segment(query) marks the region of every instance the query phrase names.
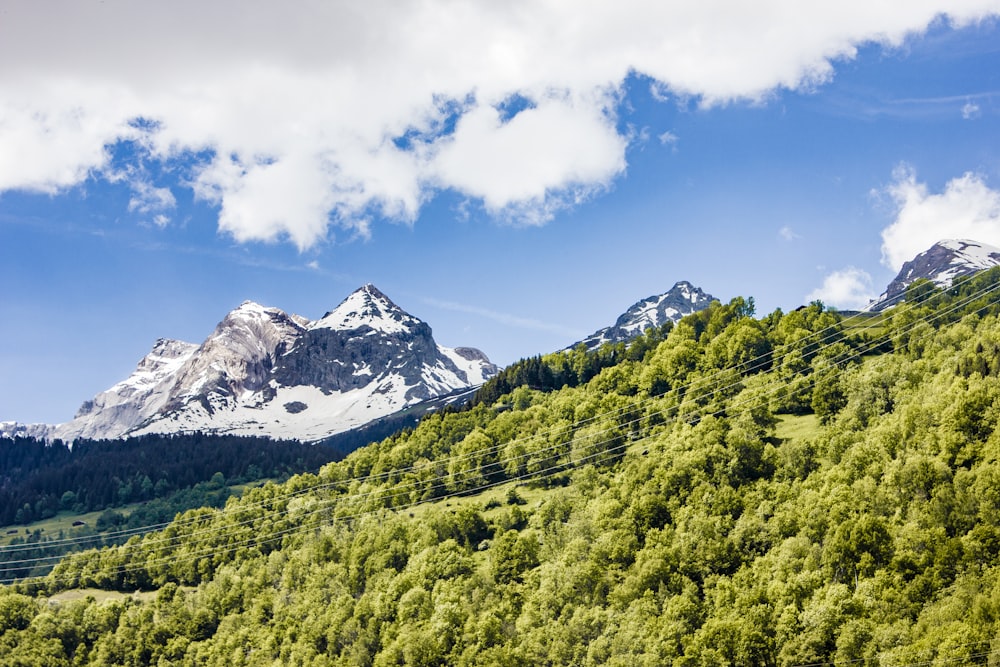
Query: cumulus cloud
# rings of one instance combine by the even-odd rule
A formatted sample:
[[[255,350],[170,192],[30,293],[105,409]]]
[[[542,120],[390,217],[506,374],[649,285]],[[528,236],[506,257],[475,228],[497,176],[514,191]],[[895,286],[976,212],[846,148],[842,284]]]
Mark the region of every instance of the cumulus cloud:
[[[569,202],[581,199],[596,186],[607,183],[624,170],[625,140],[608,121],[602,104],[586,99],[569,99],[559,96],[554,99],[545,99],[503,123],[497,108],[480,106],[462,116],[453,134],[438,141],[435,154],[429,160],[438,183],[483,201],[488,211],[498,213],[506,210],[529,223],[545,222],[551,214],[550,206],[565,201],[557,193],[570,194]],[[534,216],[525,213],[525,209],[545,212]]]
[[[871,276],[865,271],[851,266],[844,269],[833,272],[825,277],[823,284],[805,297],[808,302],[818,300],[841,309],[858,309],[862,308],[875,298]]]
[[[898,271],[904,263],[942,239],[970,239],[993,245],[1000,245],[1000,192],[989,187],[980,175],[967,173],[948,182],[940,194],[931,193],[925,183],[918,182],[914,169],[902,165],[895,171],[894,181],[886,190],[894,202],[896,209],[894,221],[882,231],[882,258],[885,265]]]
[[[968,120],[980,117],[981,110],[978,104],[972,102],[968,102],[962,106],[962,115],[963,119]]]
[[[998,11],[996,0],[848,1],[818,5],[791,1],[655,3],[637,0],[581,6],[573,2],[489,1],[274,3],[258,0],[152,3],[108,0],[98,3],[55,0],[45,3],[8,3],[0,29],[0,188],[53,193],[103,174],[111,159],[108,147],[122,141],[135,142],[143,160],[174,160],[196,165],[187,179],[197,195],[218,206],[220,229],[241,241],[287,238],[303,249],[323,239],[334,225],[365,237],[374,216],[413,223],[425,202],[441,189],[457,190],[500,218],[532,224],[607,187],[625,171],[629,136],[618,128],[617,111],[625,79],[633,72],[648,77],[657,94],[712,105],[739,99],[758,100],[774,90],[814,86],[831,78],[835,61],[853,58],[860,43],[897,45],[944,14],[958,25]]]

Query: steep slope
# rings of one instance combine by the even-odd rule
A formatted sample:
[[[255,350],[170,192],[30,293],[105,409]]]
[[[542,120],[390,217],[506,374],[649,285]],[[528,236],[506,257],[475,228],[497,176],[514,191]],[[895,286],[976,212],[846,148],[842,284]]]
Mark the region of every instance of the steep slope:
[[[582,343],[589,350],[595,349],[606,343],[628,342],[649,328],[663,325],[668,321],[676,322],[685,316],[703,309],[712,301],[713,297],[685,280],[676,283],[668,292],[641,300],[631,306],[617,320],[614,325],[599,330],[566,349],[571,349]]]
[[[993,454],[1000,413],[989,408],[1000,393],[1000,330],[997,274],[978,276],[961,296],[945,295],[918,328],[905,318],[890,318],[882,332],[852,331],[819,304],[754,320],[741,303],[713,304],[644,355],[605,369],[588,384],[544,392],[521,387],[498,403],[424,419],[415,429],[361,449],[317,474],[251,491],[222,510],[189,513],[162,533],[68,559],[36,590],[106,588],[133,598],[115,608],[92,597],[71,605],[42,596],[5,599],[12,663],[52,655],[45,665],[95,664],[128,648],[148,663],[247,664],[299,661],[304,664],[795,665],[988,664],[999,632],[997,551],[999,462]],[[805,391],[816,414],[788,414],[794,391]],[[107,619],[88,633],[66,632],[82,617]],[[768,365],[739,362],[760,352],[763,339]],[[138,587],[160,590],[143,598],[132,594]]]
[[[949,287],[955,279],[1000,265],[1000,248],[975,241],[950,239],[942,240],[903,265],[899,273],[887,287],[885,292],[865,310],[878,312],[898,303],[902,298],[907,288],[918,279],[927,279],[941,287]]]
[[[315,322],[249,301],[229,313],[201,345],[161,339],[129,378],[86,402],[72,421],[56,426],[3,423],[4,432],[68,440],[78,437],[111,438],[141,434],[198,431],[316,440],[350,429],[424,401],[480,385],[498,370],[483,353],[472,348],[445,348],[434,343],[430,326],[402,310],[372,285],[366,285],[348,296],[339,306]]]

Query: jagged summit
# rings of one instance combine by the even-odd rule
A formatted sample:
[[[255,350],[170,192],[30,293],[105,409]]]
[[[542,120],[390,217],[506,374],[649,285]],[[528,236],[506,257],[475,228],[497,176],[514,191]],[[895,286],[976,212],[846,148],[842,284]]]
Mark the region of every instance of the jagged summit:
[[[590,350],[596,349],[605,343],[627,342],[652,327],[660,326],[668,321],[677,321],[689,314],[706,308],[714,298],[688,281],[679,281],[666,293],[648,297],[637,302],[630,307],[619,317],[614,325],[598,331],[566,349],[571,349],[582,343]]]
[[[111,438],[148,433],[199,431],[317,440],[364,424],[421,402],[480,385],[499,371],[483,353],[473,348],[446,348],[434,342],[429,325],[402,310],[370,283],[350,294],[340,305],[316,322],[247,300],[228,313],[200,345],[160,338],[130,377],[85,403],[72,421],[55,426],[0,423],[0,433],[17,432],[69,441],[78,437]]]
[[[909,285],[919,279],[927,279],[941,287],[949,287],[955,279],[1000,265],[1000,248],[976,241],[965,239],[947,239],[938,242],[903,265],[899,273],[879,298],[869,305],[865,310],[879,312],[901,301]]]
[[[366,327],[385,332],[399,332],[417,325],[420,321],[400,308],[372,284],[368,283],[352,293],[333,310],[325,314],[321,319],[309,326],[314,329],[324,328],[336,330],[351,330]]]

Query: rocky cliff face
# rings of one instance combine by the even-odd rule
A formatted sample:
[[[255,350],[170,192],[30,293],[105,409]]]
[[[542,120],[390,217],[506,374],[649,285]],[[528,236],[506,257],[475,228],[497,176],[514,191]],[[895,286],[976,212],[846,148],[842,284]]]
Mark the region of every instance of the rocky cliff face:
[[[902,300],[909,285],[921,278],[929,280],[940,287],[949,287],[955,279],[1000,265],[1000,248],[970,240],[942,240],[904,264],[896,277],[887,287],[885,292],[865,310],[878,312],[894,305]]]
[[[446,348],[435,344],[430,326],[402,310],[372,285],[365,285],[316,322],[248,301],[229,313],[201,345],[161,339],[127,379],[86,402],[72,421],[56,426],[0,423],[0,432],[70,440],[77,437],[111,438],[155,432],[204,431],[318,440],[393,413],[420,402],[477,386],[499,371],[483,353],[473,348]]]
[[[571,349],[582,343],[590,350],[596,349],[605,343],[627,342],[652,327],[664,325],[667,321],[679,321],[682,317],[706,308],[714,298],[685,280],[675,284],[668,292],[641,300],[630,307],[618,318],[615,324],[598,331],[567,349]]]
[[[482,373],[467,372],[454,362],[455,354],[492,374],[497,371],[481,351],[464,348],[470,358],[437,345],[427,324],[401,310],[373,286],[369,285],[353,294],[336,309],[308,327],[281,356],[272,376],[279,386],[311,385],[328,394],[362,389],[391,378],[406,385],[406,400],[422,400],[483,382]]]
[[[262,392],[268,385],[279,349],[292,344],[304,331],[304,321],[275,308],[268,308],[247,300],[226,316],[208,339],[202,343],[196,355],[178,371],[169,399],[167,411],[176,411],[192,400],[206,403],[211,411],[213,403],[223,403],[233,400],[247,392]]]

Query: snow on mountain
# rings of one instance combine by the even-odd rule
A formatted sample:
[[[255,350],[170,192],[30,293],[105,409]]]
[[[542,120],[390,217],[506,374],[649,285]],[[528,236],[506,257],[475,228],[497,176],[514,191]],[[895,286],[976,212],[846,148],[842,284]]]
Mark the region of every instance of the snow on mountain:
[[[387,297],[371,284],[367,284],[347,297],[340,305],[317,321],[309,325],[309,329],[329,329],[343,331],[355,330],[365,327],[385,333],[399,333],[419,325],[420,321],[397,307]]]
[[[591,351],[606,343],[628,342],[649,328],[663,325],[668,321],[676,322],[685,316],[706,308],[714,298],[686,281],[677,282],[667,293],[646,298],[634,304],[618,318],[614,325],[600,330],[568,348],[572,349],[582,343]]]
[[[193,356],[198,349],[198,345],[170,339],[158,339],[151,350],[139,363],[135,371],[127,378],[83,404],[72,421],[58,426],[52,432],[52,437],[70,440],[79,437],[99,439],[113,437],[152,416],[166,404],[170,397],[170,391],[175,376]]]
[[[143,357],[131,375],[82,405],[73,420],[59,425],[39,424],[20,424],[16,422],[0,422],[0,436],[11,437],[18,435],[50,440],[61,439],[68,441],[81,437],[98,439],[118,437],[137,424],[151,417],[167,403],[176,374],[192,357],[198,349],[198,345],[170,339],[158,339],[150,353]]]
[[[1000,248],[975,241],[950,239],[940,241],[903,265],[899,273],[879,298],[870,304],[865,310],[879,312],[901,301],[909,285],[921,278],[929,280],[942,288],[950,287],[955,279],[1000,265]]]
[[[85,404],[72,421],[54,427],[0,423],[0,429],[67,440],[77,437],[111,438],[152,433],[195,431],[268,436],[315,441],[353,428],[421,402],[480,385],[499,371],[482,352],[473,348],[446,348],[435,344],[429,325],[402,310],[372,285],[365,285],[316,322],[248,301],[229,313],[201,345],[161,340],[130,377]]]

